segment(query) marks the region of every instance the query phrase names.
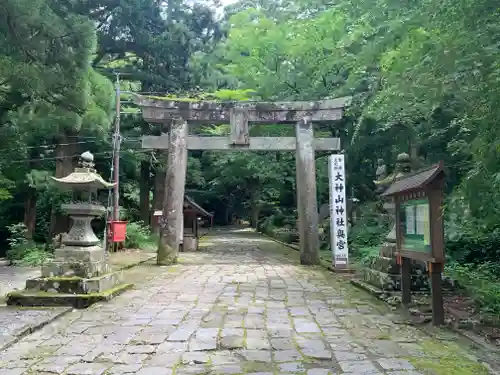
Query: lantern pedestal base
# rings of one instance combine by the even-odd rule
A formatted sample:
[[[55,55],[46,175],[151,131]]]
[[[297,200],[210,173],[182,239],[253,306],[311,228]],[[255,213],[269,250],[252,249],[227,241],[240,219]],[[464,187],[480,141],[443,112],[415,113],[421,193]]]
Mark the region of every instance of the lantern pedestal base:
[[[30,306],[72,306],[76,308],[85,308],[96,302],[108,300],[125,290],[129,289],[132,285],[122,283],[122,271],[118,271],[90,278],[84,278],[76,276],[63,277],[63,276],[42,277],[26,280],[26,290],[10,292],[7,296],[7,305]]]
[[[8,305],[27,306],[72,306],[76,308],[85,308],[96,302],[108,300],[125,290],[129,289],[132,285],[122,283],[122,271],[112,272],[108,262],[107,255],[101,246],[63,246],[55,250],[55,260],[42,265],[42,277],[27,280],[25,290],[12,292],[7,295],[6,301]]]
[[[78,309],[86,308],[97,302],[108,301],[125,291],[133,287],[133,284],[119,284],[113,288],[99,292],[84,294],[76,294],[36,291],[28,290],[18,291],[14,291],[7,294],[6,299],[7,306],[18,306],[33,307],[42,306],[46,307],[63,306],[71,306]]]
[[[54,260],[42,265],[42,277],[55,277],[59,276],[70,277],[90,278],[110,273],[111,269],[108,263],[106,254],[103,248],[99,246],[82,247],[74,246],[64,246],[55,250],[55,256]]]

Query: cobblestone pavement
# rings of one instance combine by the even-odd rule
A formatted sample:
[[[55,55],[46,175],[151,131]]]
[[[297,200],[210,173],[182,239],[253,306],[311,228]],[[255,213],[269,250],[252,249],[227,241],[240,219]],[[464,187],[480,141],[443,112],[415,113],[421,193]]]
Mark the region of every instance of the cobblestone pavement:
[[[297,253],[251,233],[227,233],[219,232],[207,237],[202,252],[182,254],[179,265],[168,267],[145,265],[126,272],[127,277],[136,284],[136,289],[126,293],[107,303],[93,306],[86,310],[73,311],[0,353],[0,374],[8,375],[19,374],[133,374],[146,375],[251,374],[265,375],[282,374],[330,375],[337,374],[447,374],[488,374],[487,370],[457,344],[447,340],[431,339],[413,327],[394,324],[381,305],[335,276],[318,268],[297,266]]]
[[[1,350],[11,345],[22,337],[32,332],[55,319],[59,316],[72,309],[68,307],[59,307],[47,309],[43,308],[39,309],[21,309],[13,307],[0,306],[0,350]]]

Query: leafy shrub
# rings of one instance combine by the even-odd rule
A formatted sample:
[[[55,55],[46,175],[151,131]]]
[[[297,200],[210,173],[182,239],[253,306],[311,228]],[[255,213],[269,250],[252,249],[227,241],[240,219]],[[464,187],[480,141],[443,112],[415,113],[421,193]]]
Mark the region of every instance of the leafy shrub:
[[[39,265],[51,257],[51,253],[47,251],[44,245],[37,244],[32,241],[27,240],[26,237],[27,229],[23,222],[8,226],[8,228],[10,235],[8,239],[9,249],[6,254],[7,258],[8,259],[13,262],[17,262],[24,265],[35,266]]]
[[[257,227],[258,230],[266,234],[271,235],[273,234],[275,227],[274,222],[275,218],[274,215],[270,215],[262,218],[259,221]]]
[[[498,263],[488,262],[481,264],[461,264],[454,262],[446,266],[446,273],[453,279],[459,283],[466,291],[478,304],[484,312],[492,313],[496,315],[500,315],[500,282],[497,275],[500,274],[500,266]]]
[[[376,246],[382,243],[386,235],[390,228],[390,220],[380,214],[384,211],[382,211],[380,202],[369,202],[359,207],[359,214],[355,224],[350,228],[349,237],[350,242],[354,245],[355,248],[368,247]]]
[[[44,263],[52,257],[52,253],[47,250],[44,245],[36,244],[32,247],[28,248],[24,254],[23,253],[22,259],[18,262],[22,265],[35,267],[33,266],[39,266]]]
[[[289,228],[285,227],[286,228],[274,228],[274,229],[271,234],[276,239],[286,243],[293,243],[298,241],[298,235],[297,231],[293,228]]]
[[[11,260],[19,260],[24,248],[28,245],[28,241],[26,238],[27,228],[23,222],[15,224],[9,225],[7,228],[10,234],[10,235],[7,241],[9,245],[9,249],[7,252],[7,258]]]
[[[445,244],[446,254],[453,260],[463,264],[478,264],[486,262],[497,262],[500,257],[500,230],[496,229],[488,233],[473,232],[466,231],[461,235],[452,239],[447,238]],[[500,277],[500,266],[496,271],[497,277]]]
[[[356,256],[360,263],[361,264],[365,266],[369,266],[372,262],[373,259],[379,256],[379,246],[372,246],[370,247],[363,247],[357,248],[357,252]]]
[[[151,232],[148,226],[146,226],[141,220],[136,222],[129,222],[127,225],[127,230],[125,244],[125,248],[142,248],[151,246],[155,244],[155,236]]]

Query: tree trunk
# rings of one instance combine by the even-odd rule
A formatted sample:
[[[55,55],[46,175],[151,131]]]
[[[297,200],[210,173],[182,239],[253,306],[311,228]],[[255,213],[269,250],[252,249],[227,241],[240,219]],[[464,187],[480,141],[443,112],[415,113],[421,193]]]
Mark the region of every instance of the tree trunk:
[[[23,222],[27,229],[26,237],[29,241],[33,239],[36,227],[36,216],[37,196],[37,192],[36,188],[32,186],[28,186],[24,203],[24,217]],[[36,149],[32,149],[30,155],[30,159],[36,159],[38,155]],[[38,165],[38,162],[30,162],[29,165],[30,171],[36,169]]]
[[[254,187],[254,191],[252,194],[251,218],[251,227],[257,229],[258,229],[258,224],[260,216],[261,206],[261,197],[260,192],[258,187]]]
[[[78,150],[76,143],[76,135],[69,132],[64,132],[58,139],[55,151],[56,155],[56,165],[55,178],[61,178],[66,176],[73,172],[75,164],[76,155]],[[70,221],[68,215],[57,215],[57,207],[53,206],[52,208],[48,241],[50,241],[55,235],[66,232],[69,230]]]
[[[231,211],[229,207],[229,204],[227,204],[224,208],[224,221],[223,225],[230,225],[231,223]]]
[[[251,224],[252,228],[258,229],[258,225],[260,216],[260,207],[257,203],[256,205],[252,206],[252,211]]]
[[[26,236],[27,240],[32,240],[34,236],[36,224],[36,214],[37,196],[37,192],[35,188],[30,187],[25,200],[24,207],[24,219],[23,221],[27,229]]]
[[[139,186],[140,190],[139,195],[139,201],[140,217],[145,225],[149,225],[150,215],[150,161],[141,161],[140,166],[140,177]]]

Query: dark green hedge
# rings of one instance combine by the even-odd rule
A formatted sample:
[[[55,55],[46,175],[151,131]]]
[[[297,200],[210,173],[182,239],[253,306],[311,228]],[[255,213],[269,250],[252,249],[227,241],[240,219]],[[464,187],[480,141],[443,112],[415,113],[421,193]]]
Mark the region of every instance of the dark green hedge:
[[[455,239],[447,239],[445,246],[447,256],[451,259],[463,264],[477,264],[487,262],[491,262],[500,264],[500,230],[494,230],[489,233],[480,233],[474,234],[470,233],[462,235]]]

